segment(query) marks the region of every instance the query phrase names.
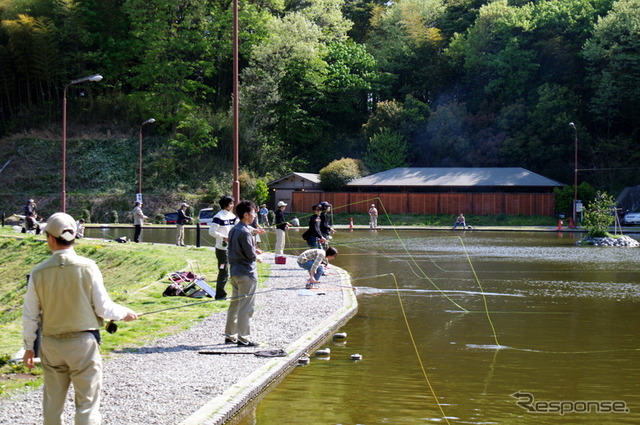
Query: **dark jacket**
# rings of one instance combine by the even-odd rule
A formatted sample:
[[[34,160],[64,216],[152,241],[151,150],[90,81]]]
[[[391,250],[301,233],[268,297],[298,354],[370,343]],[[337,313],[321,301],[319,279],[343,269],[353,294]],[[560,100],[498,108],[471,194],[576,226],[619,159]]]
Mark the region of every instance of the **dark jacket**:
[[[190,220],[192,219],[192,218],[186,215],[185,211],[181,208],[178,211],[178,215],[177,217],[176,224],[180,225],[184,225],[185,224]]]
[[[286,225],[287,227],[287,224],[284,212],[280,209],[278,208],[275,212],[275,220],[276,228],[280,230],[287,230]]]
[[[309,220],[309,226],[308,230],[304,232],[302,236],[304,240],[308,240],[313,237],[319,238],[323,238],[320,226],[321,224],[321,218],[317,214],[313,214]]]

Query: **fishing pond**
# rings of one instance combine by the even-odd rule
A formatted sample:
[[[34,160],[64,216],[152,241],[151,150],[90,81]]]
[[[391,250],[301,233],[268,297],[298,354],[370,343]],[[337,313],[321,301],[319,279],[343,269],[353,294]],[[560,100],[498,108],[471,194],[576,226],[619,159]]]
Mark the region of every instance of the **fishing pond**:
[[[340,330],[348,335],[345,339],[326,341],[322,348],[330,348],[330,356],[311,356],[310,364],[298,367],[232,422],[239,425],[272,424],[528,424],[640,424],[640,251],[636,248],[576,247],[581,234],[546,232],[426,231],[406,230],[339,230],[331,242],[340,252],[333,264],[348,271],[358,295],[358,313]],[[305,248],[299,232],[289,231],[287,245],[289,255],[301,252]],[[273,234],[263,236],[263,249],[273,246]],[[336,290],[328,276],[322,279],[322,289]],[[171,243],[174,230],[170,229],[165,240],[154,241]],[[361,360],[351,360],[352,354],[361,354]],[[638,240],[640,235],[628,234]]]
[[[358,314],[339,331],[348,333],[345,340],[327,341],[325,346],[331,349],[330,357],[312,357],[310,364],[296,369],[246,413],[236,424],[420,424],[439,423],[462,424],[636,424],[640,422],[640,251],[636,248],[576,247],[580,234],[489,232],[390,231],[338,231],[331,243],[341,251],[334,263],[349,272],[358,295]],[[350,360],[353,353],[362,354],[362,361]]]

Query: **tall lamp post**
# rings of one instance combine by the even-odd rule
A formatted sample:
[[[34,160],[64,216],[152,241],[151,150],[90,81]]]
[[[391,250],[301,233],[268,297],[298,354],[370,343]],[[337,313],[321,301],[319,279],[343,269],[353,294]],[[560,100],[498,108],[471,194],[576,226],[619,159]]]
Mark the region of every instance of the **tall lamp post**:
[[[240,200],[239,165],[239,79],[238,75],[239,71],[239,8],[238,4],[240,0],[233,0],[233,7],[233,89],[233,137],[233,177],[232,192],[237,204]]]
[[[573,208],[572,212],[573,226],[576,227],[577,225],[577,183],[578,177],[577,179],[578,171],[578,138],[576,125],[572,121],[568,125],[574,129],[575,142],[574,143],[574,187]]]
[[[142,129],[144,125],[153,123],[156,121],[153,117],[145,121],[140,125],[139,130],[139,181],[138,190],[137,201],[142,202],[142,153],[143,137],[143,133]]]
[[[62,132],[62,187],[61,202],[62,212],[66,212],[66,138],[67,140],[66,131],[67,107],[67,89],[72,85],[87,82],[100,82],[103,78],[100,74],[90,76],[81,78],[72,81],[66,85],[63,91]]]

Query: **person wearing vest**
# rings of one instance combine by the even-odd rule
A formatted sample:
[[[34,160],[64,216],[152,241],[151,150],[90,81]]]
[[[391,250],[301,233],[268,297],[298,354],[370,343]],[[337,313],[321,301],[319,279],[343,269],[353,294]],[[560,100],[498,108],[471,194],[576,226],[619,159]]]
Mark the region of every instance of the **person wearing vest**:
[[[138,318],[138,314],[126,307],[113,303],[105,288],[101,273],[94,261],[78,255],[73,247],[76,236],[76,222],[69,214],[55,213],[48,219],[45,231],[47,243],[52,254],[50,258],[36,266],[30,274],[23,309],[24,365],[33,369],[35,354],[34,347],[38,325],[42,330],[42,339],[40,355],[44,378],[43,409],[45,425],[60,425],[69,386],[73,383],[75,394],[75,425],[97,425],[101,424],[100,395],[102,383],[102,361],[99,350],[100,336],[99,331],[105,320],[120,320],[131,321]]]

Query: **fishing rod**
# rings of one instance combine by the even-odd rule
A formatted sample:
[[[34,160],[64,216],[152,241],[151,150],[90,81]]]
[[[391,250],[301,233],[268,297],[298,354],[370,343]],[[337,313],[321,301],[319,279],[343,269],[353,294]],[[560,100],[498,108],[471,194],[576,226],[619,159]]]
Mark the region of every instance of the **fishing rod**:
[[[221,299],[212,299],[185,304],[142,313],[138,314],[138,317],[146,316],[175,309],[180,309],[220,301],[234,301],[238,299],[245,298],[252,296],[265,294],[270,292],[287,290],[302,289],[298,287],[290,287],[286,288],[275,288],[262,291],[257,291],[252,293]],[[116,332],[118,328],[118,326],[115,320],[110,320],[107,324],[105,328],[107,332],[112,334]]]

